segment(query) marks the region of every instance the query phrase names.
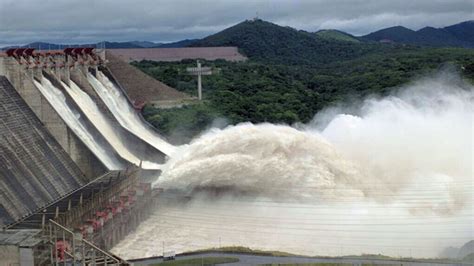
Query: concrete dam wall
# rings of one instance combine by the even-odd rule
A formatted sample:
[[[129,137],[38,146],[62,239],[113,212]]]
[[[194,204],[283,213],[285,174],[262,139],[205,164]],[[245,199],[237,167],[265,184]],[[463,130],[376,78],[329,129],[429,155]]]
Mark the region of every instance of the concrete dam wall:
[[[0,189],[0,227],[11,223],[83,185],[86,181],[86,177],[53,137],[18,93],[6,77],[0,75]]]
[[[19,64],[15,58],[7,57],[0,57],[0,74],[6,76],[14,88],[40,121],[42,122],[48,131],[77,165],[89,180],[106,172],[107,170],[103,164],[98,159],[84,144],[66,124],[44,96],[40,92],[33,82],[34,78],[41,80],[43,73],[43,69],[25,69],[23,65]],[[58,76],[64,76],[65,73],[58,73]]]
[[[185,47],[181,48],[142,48],[120,49],[111,49],[110,52],[128,62],[133,61],[149,60],[156,61],[166,61],[170,62],[175,61],[180,61],[184,59],[201,59],[212,60],[223,59],[229,61],[244,61],[248,59],[239,52],[237,47]]]
[[[4,226],[21,219],[41,209],[65,195],[81,187],[89,181],[110,171],[125,170],[132,166],[143,168],[145,175],[159,176],[161,165],[175,148],[170,144],[147,124],[126,93],[126,89],[116,80],[114,73],[107,68],[104,61],[97,57],[84,54],[72,55],[60,51],[16,56],[0,56],[0,75],[2,75],[2,97],[0,105],[3,109],[0,129],[2,136],[0,160],[2,194],[0,198],[0,226]]]
[[[160,168],[158,164],[163,163],[166,156],[175,149],[148,125],[125,92],[126,90],[115,78],[111,71],[103,64],[100,69],[90,65],[75,66],[68,69],[49,68],[43,69],[23,69],[21,64],[11,58],[3,58],[6,74],[28,104],[51,131],[58,141],[88,177],[93,177],[103,173],[108,170],[122,170],[129,164],[139,165],[148,170],[155,170]],[[80,147],[75,147],[70,144],[76,144]],[[69,56],[65,56],[66,63]],[[93,158],[92,162],[86,158]]]
[[[148,103],[160,108],[164,108],[182,105],[183,104],[196,99],[171,87],[149,76],[137,68],[131,65],[120,57],[116,55],[111,51],[106,51],[107,64],[107,68],[102,71],[113,80],[116,80],[122,87],[132,104],[137,105]]]

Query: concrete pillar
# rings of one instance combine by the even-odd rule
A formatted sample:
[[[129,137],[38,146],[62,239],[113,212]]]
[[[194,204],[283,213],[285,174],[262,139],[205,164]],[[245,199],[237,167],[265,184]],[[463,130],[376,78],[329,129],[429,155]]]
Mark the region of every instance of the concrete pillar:
[[[199,73],[198,76],[198,99],[201,100],[202,100],[202,88],[201,73]],[[201,64],[198,60],[197,65],[197,67],[200,71],[201,67]]]
[[[63,82],[65,82],[69,87],[70,85],[70,74],[69,67],[64,67],[61,69],[62,75],[63,73],[62,78]]]
[[[4,57],[0,57],[0,75],[6,76],[6,71],[4,63],[5,58]]]
[[[42,68],[38,68],[40,67],[33,69],[33,77],[37,79],[37,80],[41,80],[43,76]]]

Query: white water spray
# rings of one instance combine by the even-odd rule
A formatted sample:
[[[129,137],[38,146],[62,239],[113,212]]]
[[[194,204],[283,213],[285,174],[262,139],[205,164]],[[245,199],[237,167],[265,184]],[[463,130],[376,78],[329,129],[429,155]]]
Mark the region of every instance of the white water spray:
[[[103,74],[101,72],[97,72],[98,79],[90,73],[87,74],[89,82],[105,104],[122,126],[138,137],[140,138],[168,156],[174,152],[175,147],[164,140],[152,129],[145,125],[136,112],[119,89]]]
[[[91,99],[89,95],[83,91],[71,80],[69,86],[65,83],[61,81],[62,86],[66,89],[67,92],[79,107],[85,115],[120,156],[126,160],[138,166],[142,163],[141,167],[144,169],[160,169],[161,165],[153,162],[143,160],[139,156],[134,154],[126,147],[125,143],[127,140],[122,137],[117,129],[116,130],[111,122],[99,109],[95,102]]]
[[[34,80],[35,85],[50,104],[61,117],[67,125],[89,149],[105,166],[108,170],[120,170],[124,168],[121,162],[110,152],[99,143],[96,140],[94,134],[90,132],[84,122],[80,119],[80,114],[74,110],[67,104],[65,95],[47,79],[43,77],[40,83]]]
[[[240,245],[263,249],[278,250],[311,255],[342,255],[368,253],[418,257],[435,256],[442,248],[450,245],[459,246],[474,238],[472,224],[473,214],[473,148],[474,88],[447,74],[409,85],[392,97],[368,100],[356,115],[348,115],[341,109],[331,112],[322,112],[315,117],[315,122],[300,129],[279,125],[246,123],[220,130],[214,129],[180,149],[166,164],[162,175],[156,185],[191,193],[205,189],[237,192],[226,198],[196,199],[188,205],[169,205],[161,208],[132,235],[112,250],[126,257],[141,257],[159,254],[158,243],[164,242],[169,250],[184,251],[218,246],[221,238],[222,245]],[[323,127],[316,121],[331,121]],[[328,117],[327,113],[340,114]]]

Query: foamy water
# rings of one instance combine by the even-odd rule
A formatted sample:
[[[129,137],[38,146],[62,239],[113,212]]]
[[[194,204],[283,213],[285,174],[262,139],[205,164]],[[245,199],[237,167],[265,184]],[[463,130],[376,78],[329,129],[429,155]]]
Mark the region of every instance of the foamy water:
[[[135,231],[113,248],[112,252],[129,259],[162,255],[162,245],[168,251],[182,252],[224,246],[242,246],[266,250],[276,250],[306,255],[328,255],[332,256],[360,254],[384,254],[394,256],[434,257],[444,247],[450,245],[459,246],[472,239],[472,211],[466,209],[458,213],[456,217],[439,216],[432,213],[424,216],[414,216],[406,210],[407,202],[401,198],[399,203],[384,204],[347,198],[336,203],[277,203],[262,199],[233,199],[224,200],[198,200],[186,205],[178,205],[168,204],[158,207],[150,218],[141,224]]]
[[[116,246],[112,251],[127,258],[161,255],[163,242],[166,250],[179,252],[219,246],[238,245],[312,255],[340,255],[370,253],[419,257],[436,256],[444,247],[461,245],[474,238],[473,225],[473,148],[474,88],[462,82],[455,76],[442,74],[410,85],[390,97],[368,100],[349,114],[342,108],[326,110],[316,115],[312,123],[295,128],[283,125],[245,123],[223,129],[213,129],[180,149],[166,164],[162,175],[154,185],[167,189],[179,189],[184,194],[195,195],[194,200],[187,204],[164,204],[132,234]],[[233,191],[223,198],[201,196],[204,189]]]

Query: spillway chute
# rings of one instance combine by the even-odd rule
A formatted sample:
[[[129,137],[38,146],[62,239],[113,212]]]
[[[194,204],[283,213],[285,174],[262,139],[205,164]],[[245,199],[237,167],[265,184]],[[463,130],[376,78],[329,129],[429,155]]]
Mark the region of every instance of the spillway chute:
[[[87,147],[104,165],[108,170],[121,170],[125,168],[125,166],[115,154],[109,150],[102,141],[98,141],[96,134],[94,134],[86,124],[86,123],[81,117],[80,113],[67,103],[65,95],[47,79],[43,77],[40,82],[34,80],[34,84],[61,118],[74,133]]]
[[[141,119],[119,88],[108,79],[109,78],[99,71],[97,73],[97,78],[90,73],[87,74],[88,80],[101,99],[119,122],[121,126],[166,155],[170,156],[174,153],[175,147],[162,138]]]
[[[126,137],[120,134],[121,131],[111,122],[99,108],[92,98],[75,83],[71,80],[69,85],[61,81],[61,85],[66,89],[66,91],[73,100],[89,120],[96,128],[113,148],[120,157],[133,164],[147,170],[157,170],[161,168],[160,164],[150,161],[145,160],[142,155],[136,154],[129,148],[134,143],[128,143]]]

